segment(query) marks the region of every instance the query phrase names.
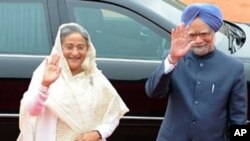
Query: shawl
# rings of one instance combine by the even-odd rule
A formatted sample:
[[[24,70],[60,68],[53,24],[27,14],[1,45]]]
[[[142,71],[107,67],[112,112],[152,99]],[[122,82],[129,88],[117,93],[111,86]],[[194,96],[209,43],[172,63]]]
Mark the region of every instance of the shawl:
[[[49,96],[48,97],[43,110],[39,116],[31,116],[28,112],[27,107],[30,100],[37,94],[40,87],[45,65],[45,60],[40,64],[34,72],[28,89],[24,94],[20,106],[19,127],[21,132],[17,140],[20,141],[55,141],[56,135],[57,119],[59,118],[69,126],[75,133],[79,134],[96,129],[99,125],[112,122],[120,119],[123,115],[129,111],[129,110],[117,92],[108,80],[97,67],[95,59],[96,55],[95,49],[87,32],[83,27],[75,23],[68,23],[60,25],[51,54],[57,53],[60,54],[60,59],[59,64],[62,68],[60,76],[50,87],[48,91]],[[83,76],[85,81],[84,86],[85,92],[82,94],[78,94],[77,87],[79,87],[74,80],[65,58],[62,53],[60,37],[60,32],[62,28],[69,25],[78,27],[89,37],[89,46],[86,57],[82,65],[85,71]],[[75,119],[73,113],[77,113],[82,116],[81,121]],[[71,106],[77,106],[78,111],[72,111]],[[91,98],[82,98],[81,95],[87,95]],[[76,103],[73,105],[69,105],[66,103]],[[83,122],[85,126],[81,126]]]
[[[182,15],[181,20],[183,22],[187,25],[191,24],[191,23],[194,19],[198,17],[209,26],[212,30],[216,32],[219,30],[223,23],[223,18],[222,13],[218,7],[212,4],[204,3],[196,3],[190,5],[185,8]]]

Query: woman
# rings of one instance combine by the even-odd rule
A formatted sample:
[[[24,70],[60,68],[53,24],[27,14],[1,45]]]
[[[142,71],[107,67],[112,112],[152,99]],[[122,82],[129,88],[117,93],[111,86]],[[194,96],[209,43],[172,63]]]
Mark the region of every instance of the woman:
[[[60,26],[50,57],[45,59],[35,71],[28,89],[25,93],[21,101],[20,111],[19,126],[21,132],[17,140],[20,141],[101,141],[99,140],[105,141],[106,138],[109,137],[118,125],[120,119],[128,110],[128,109],[114,88],[111,84],[96,66],[95,58],[96,56],[95,49],[88,34],[84,28],[75,23],[68,23]]]

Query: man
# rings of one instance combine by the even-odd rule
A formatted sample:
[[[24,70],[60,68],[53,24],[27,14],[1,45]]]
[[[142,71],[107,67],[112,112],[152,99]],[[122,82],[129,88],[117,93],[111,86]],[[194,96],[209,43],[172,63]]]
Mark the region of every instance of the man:
[[[160,97],[169,96],[168,107],[156,141],[223,141],[228,140],[228,128],[232,125],[241,125],[246,123],[247,119],[247,88],[244,73],[243,63],[225,54],[215,48],[215,33],[219,30],[223,23],[222,13],[218,7],[211,4],[202,3],[200,4],[193,4],[184,9],[181,19],[183,23],[172,30],[171,41],[171,46],[169,54],[160,66],[155,71],[145,84],[146,92],[149,97]]]

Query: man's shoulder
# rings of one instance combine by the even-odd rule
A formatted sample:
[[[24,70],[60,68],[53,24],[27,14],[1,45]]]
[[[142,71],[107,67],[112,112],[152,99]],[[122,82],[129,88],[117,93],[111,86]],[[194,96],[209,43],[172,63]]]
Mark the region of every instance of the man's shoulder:
[[[244,67],[243,62],[238,58],[232,55],[223,53],[223,52],[218,50],[217,53],[219,57],[218,56],[218,61],[221,61],[225,67],[226,66],[229,65],[231,69],[232,67],[232,69],[235,68],[240,68]]]

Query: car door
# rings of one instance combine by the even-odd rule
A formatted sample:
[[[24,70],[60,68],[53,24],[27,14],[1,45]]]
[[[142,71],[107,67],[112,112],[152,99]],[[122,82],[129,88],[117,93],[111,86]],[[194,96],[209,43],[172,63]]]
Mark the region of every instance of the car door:
[[[20,101],[25,91],[27,90],[33,71],[50,52],[52,45],[52,33],[56,32],[50,28],[55,27],[59,25],[59,21],[56,17],[57,11],[51,11],[55,14],[48,14],[49,9],[48,4],[53,7],[52,1],[42,0],[30,1],[32,0],[0,0],[0,73],[0,130],[1,140],[16,140],[19,133],[18,122],[18,117]]]

